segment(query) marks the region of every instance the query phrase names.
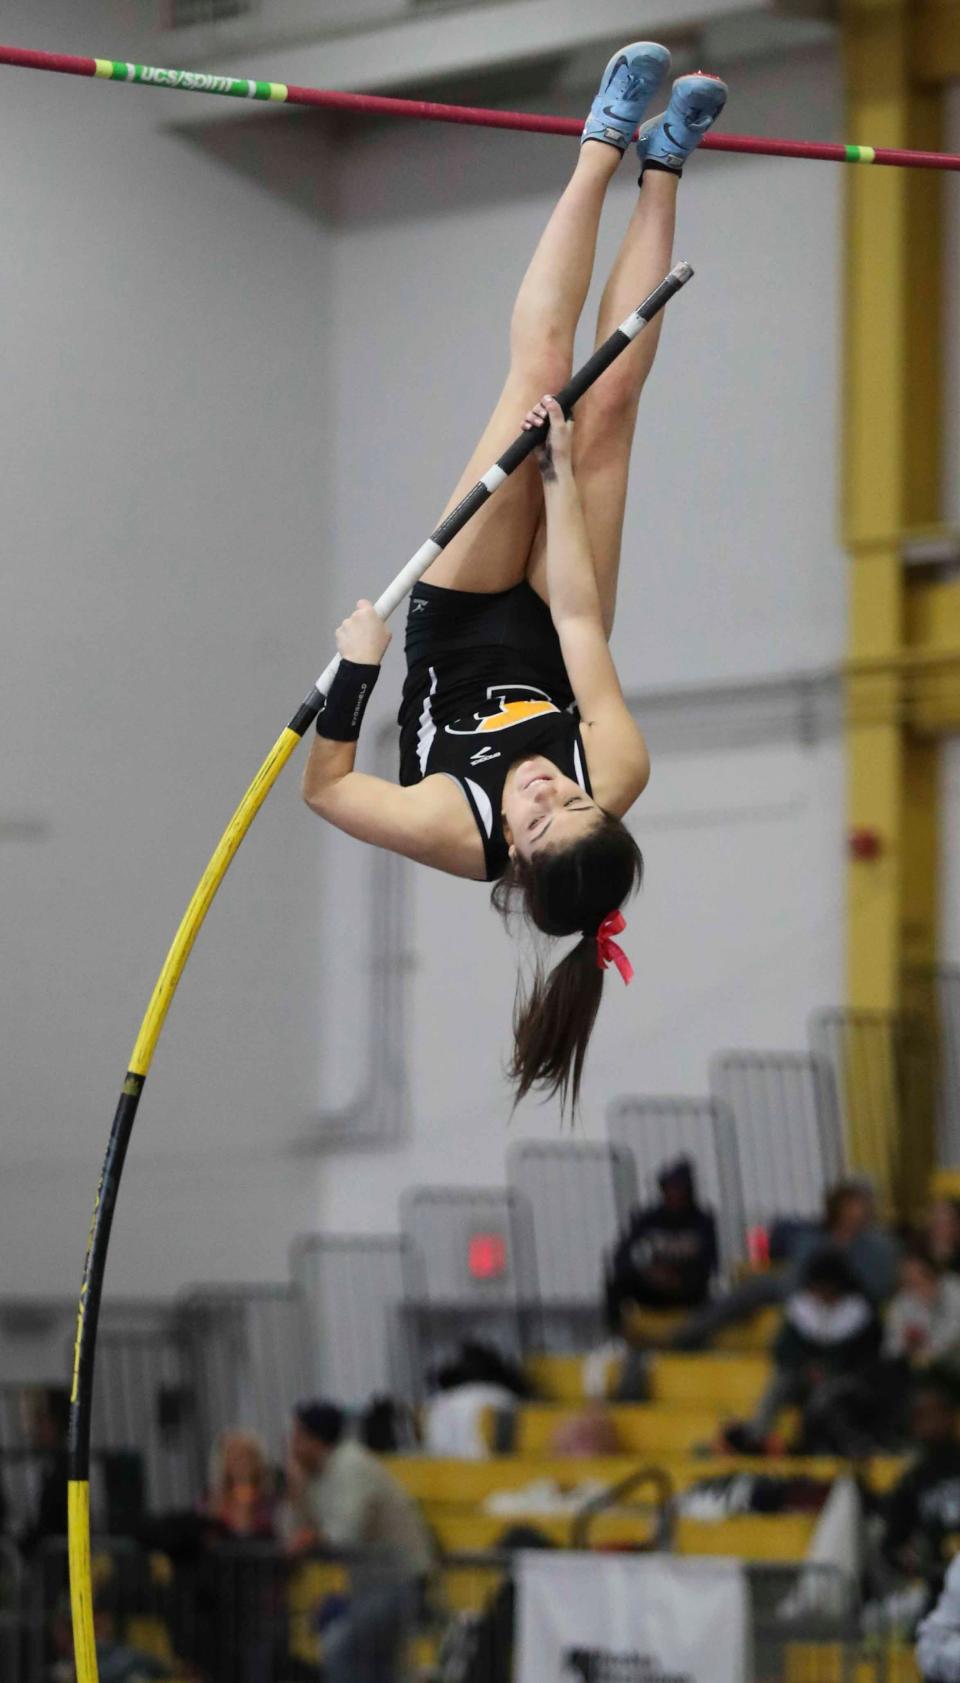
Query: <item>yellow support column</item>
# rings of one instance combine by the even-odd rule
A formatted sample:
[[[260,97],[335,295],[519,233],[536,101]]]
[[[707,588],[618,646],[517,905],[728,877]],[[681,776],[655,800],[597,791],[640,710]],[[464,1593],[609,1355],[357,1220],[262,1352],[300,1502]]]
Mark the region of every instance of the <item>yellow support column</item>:
[[[850,856],[848,882],[848,1003],[853,1009],[891,1011],[903,1006],[909,970],[935,959],[937,936],[937,751],[913,735],[909,722],[909,588],[901,557],[907,531],[936,523],[940,515],[942,282],[941,278],[942,188],[938,175],[866,167],[849,171],[847,204],[844,536],[850,555],[847,715],[848,813],[851,830],[876,839],[880,852]],[[943,89],[921,80],[918,0],[842,0],[843,40],[848,96],[847,135],[852,142],[937,149],[942,141]],[[894,1184],[886,1189],[898,1202],[907,1190],[897,1104],[886,1119],[856,1115],[858,1099],[847,1079],[847,1108],[853,1137],[890,1130],[886,1140],[874,1136],[871,1156],[890,1159]]]

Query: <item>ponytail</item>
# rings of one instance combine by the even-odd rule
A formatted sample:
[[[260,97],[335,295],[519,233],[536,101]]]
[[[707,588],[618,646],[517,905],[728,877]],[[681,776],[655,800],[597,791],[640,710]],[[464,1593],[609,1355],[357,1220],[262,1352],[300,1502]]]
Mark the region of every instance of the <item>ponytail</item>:
[[[600,1003],[603,987],[603,972],[597,961],[597,945],[594,937],[585,936],[546,974],[539,964],[531,988],[525,995],[519,983],[513,1014],[514,1050],[508,1069],[519,1102],[535,1084],[544,1088],[547,1097],[559,1093],[563,1109],[570,1093],[574,1111],[577,1107],[584,1060]]]
[[[514,1047],[508,1070],[518,1102],[535,1087],[543,1088],[546,1098],[559,1094],[564,1110],[569,1097],[576,1111],[586,1053],[600,1003],[604,975],[597,936],[603,921],[641,884],[643,869],[642,854],[625,824],[604,812],[597,826],[567,850],[542,851],[529,861],[515,855],[493,890],[492,903],[506,920],[516,908],[542,933],[559,937],[580,932],[580,941],[547,973],[539,961],[528,991],[519,980],[513,1016]]]

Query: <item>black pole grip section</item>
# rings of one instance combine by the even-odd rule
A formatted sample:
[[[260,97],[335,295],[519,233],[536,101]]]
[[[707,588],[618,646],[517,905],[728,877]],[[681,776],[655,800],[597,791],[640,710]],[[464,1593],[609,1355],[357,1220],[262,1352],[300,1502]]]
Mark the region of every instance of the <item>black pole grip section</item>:
[[[575,404],[611,364],[633,342],[619,327],[592,355],[584,365],[580,368],[557,396],[557,400],[567,417]]]
[[[287,728],[294,731],[301,739],[316,719],[325,701],[325,697],[315,686],[302,703],[291,719]]]
[[[681,260],[638,308],[634,315],[648,322],[664,307],[667,302],[693,278],[695,271],[688,262]]]
[[[461,501],[441,522],[431,535],[431,540],[444,549],[490,497],[490,493],[481,480],[469,490]]]
[[[89,1477],[92,1392],[97,1329],[105,1267],[114,1210],[126,1153],[145,1078],[128,1072],[116,1110],[102,1172],[89,1236],[79,1303],[74,1358],[74,1371],[68,1433],[68,1476],[71,1481],[87,1481]]]

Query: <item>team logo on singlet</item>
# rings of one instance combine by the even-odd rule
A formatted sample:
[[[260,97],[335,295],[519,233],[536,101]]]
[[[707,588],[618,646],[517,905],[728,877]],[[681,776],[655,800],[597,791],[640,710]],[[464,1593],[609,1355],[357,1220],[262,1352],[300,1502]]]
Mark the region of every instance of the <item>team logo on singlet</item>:
[[[545,715],[557,714],[560,710],[544,692],[531,685],[492,685],[487,691],[488,706],[468,716],[448,723],[444,728],[448,735],[489,735],[503,731]]]

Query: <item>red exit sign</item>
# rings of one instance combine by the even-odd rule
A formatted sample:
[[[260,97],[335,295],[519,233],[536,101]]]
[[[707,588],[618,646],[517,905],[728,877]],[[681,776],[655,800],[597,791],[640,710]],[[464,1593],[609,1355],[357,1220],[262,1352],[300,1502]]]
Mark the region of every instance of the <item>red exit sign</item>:
[[[503,1235],[492,1233],[477,1233],[470,1237],[468,1251],[468,1266],[471,1277],[477,1280],[487,1280],[499,1278],[504,1275],[507,1269],[507,1247]]]

